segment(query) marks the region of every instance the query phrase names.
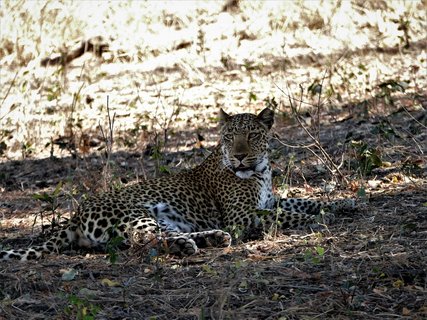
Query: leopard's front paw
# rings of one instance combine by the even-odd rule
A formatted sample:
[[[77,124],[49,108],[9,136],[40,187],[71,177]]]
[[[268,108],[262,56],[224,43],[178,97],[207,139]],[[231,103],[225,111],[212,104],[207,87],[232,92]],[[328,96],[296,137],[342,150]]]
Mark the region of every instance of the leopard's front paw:
[[[188,256],[196,254],[198,252],[198,248],[194,240],[184,237],[173,237],[167,239],[167,249],[171,254],[175,254]]]
[[[231,245],[231,241],[232,239],[230,234],[224,231],[220,230],[212,230],[208,231],[200,232],[192,234],[192,239],[195,240],[197,245],[202,248],[209,247],[227,247]]]

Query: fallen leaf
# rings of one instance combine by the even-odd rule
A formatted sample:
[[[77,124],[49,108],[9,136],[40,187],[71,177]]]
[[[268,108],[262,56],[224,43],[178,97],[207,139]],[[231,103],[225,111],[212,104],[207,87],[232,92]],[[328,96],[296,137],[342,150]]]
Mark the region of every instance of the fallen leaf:
[[[381,182],[380,180],[370,180],[369,179],[368,184],[372,189],[375,189],[380,186]]]
[[[261,261],[271,259],[271,257],[268,257],[256,254],[248,254],[248,258],[253,261]]]
[[[271,299],[273,300],[271,301],[279,301],[279,300],[284,298],[284,296],[282,295],[277,294],[279,293],[274,293]]]
[[[402,310],[402,315],[405,316],[409,316],[411,313],[411,311],[405,307],[403,307]]]
[[[404,281],[399,279],[399,280],[394,281],[393,283],[393,287],[398,288],[400,288],[404,286]]]
[[[71,269],[61,269],[60,271],[62,274],[61,279],[64,281],[71,281],[75,279],[75,277],[78,273],[78,271],[74,269],[70,268]]]
[[[105,285],[103,286],[113,287],[120,286],[119,282],[113,281],[107,278],[103,278],[101,281],[101,284]]]
[[[238,289],[241,293],[246,293],[248,289],[248,282],[245,280],[244,280],[239,284]]]
[[[359,183],[356,181],[352,181],[351,183],[350,181],[349,187],[351,191],[356,192],[358,191],[359,187]]]
[[[392,163],[387,161],[383,161],[382,163],[382,167],[383,167],[387,168],[392,166]]]
[[[78,295],[81,296],[85,297],[92,296],[92,297],[95,296],[102,295],[102,291],[89,289],[87,288],[82,288],[81,290],[80,288]]]

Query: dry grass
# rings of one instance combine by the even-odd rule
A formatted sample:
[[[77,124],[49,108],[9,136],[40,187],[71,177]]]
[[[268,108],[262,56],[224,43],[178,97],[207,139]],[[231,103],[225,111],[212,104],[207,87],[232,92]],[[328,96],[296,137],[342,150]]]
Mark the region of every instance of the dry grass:
[[[2,6],[2,29],[0,45],[1,84],[0,139],[7,146],[3,152],[7,157],[20,158],[25,152],[23,146],[34,149],[33,156],[46,156],[51,149],[45,145],[60,136],[70,136],[71,128],[79,143],[83,136],[97,134],[99,121],[106,123],[106,97],[108,93],[112,112],[117,112],[116,133],[123,142],[115,147],[136,143],[124,133],[140,134],[162,129],[174,110],[179,106],[179,113],[174,122],[174,130],[203,127],[214,112],[210,107],[223,106],[237,111],[259,109],[265,98],[276,96],[282,110],[286,108],[287,100],[276,87],[284,88],[289,84],[294,93],[299,92],[298,85],[302,84],[305,88],[326,76],[324,85],[328,107],[332,108],[346,101],[358,101],[371,98],[378,94],[378,84],[388,80],[410,81],[406,93],[418,92],[426,85],[425,56],[421,49],[425,44],[423,3],[415,1],[380,3],[371,1],[360,3],[325,1],[321,5],[311,2],[242,2],[237,13],[221,12],[222,2],[184,2],[178,6],[160,2],[119,2],[106,5],[101,2],[69,2],[3,1]],[[66,67],[43,68],[39,65],[42,59],[92,36],[103,36],[111,49],[99,59],[87,54]],[[410,50],[404,49],[406,37],[410,39]],[[408,32],[400,30],[405,25]]]
[[[421,1],[243,1],[232,12],[223,12],[223,2],[205,1],[166,2],[24,1],[1,2],[0,81],[0,247],[25,247],[38,240],[41,212],[48,218],[47,208],[31,197],[36,193],[51,193],[61,181],[57,212],[65,216],[75,209],[79,199],[95,192],[160,174],[166,170],[177,171],[199,164],[205,153],[199,147],[211,147],[218,137],[216,113],[220,106],[232,112],[255,112],[272,103],[277,113],[275,133],[283,143],[272,142],[272,158],[277,172],[276,185],[279,194],[307,197],[359,197],[365,204],[355,212],[348,213],[322,233],[288,231],[274,238],[268,234],[264,240],[237,244],[226,250],[207,250],[194,257],[179,259],[167,256],[157,258],[135,248],[120,253],[118,263],[111,265],[105,254],[73,250],[30,264],[2,264],[0,268],[0,319],[46,318],[63,319],[138,319],[423,319],[427,317],[426,268],[426,126],[427,88],[425,2]],[[42,67],[42,59],[67,52],[80,42],[101,35],[110,48],[100,58],[88,53],[68,64]],[[365,170],[376,158],[381,158],[381,167]],[[71,270],[78,271],[72,281],[61,278]],[[317,140],[311,150],[302,146],[313,145],[307,131]],[[349,183],[341,185],[335,168]],[[312,152],[316,153],[330,162],[323,163]]]

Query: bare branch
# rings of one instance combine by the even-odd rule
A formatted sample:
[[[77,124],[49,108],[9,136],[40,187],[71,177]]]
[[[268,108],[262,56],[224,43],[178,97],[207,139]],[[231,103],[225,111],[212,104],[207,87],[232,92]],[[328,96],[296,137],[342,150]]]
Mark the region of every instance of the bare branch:
[[[290,93],[287,93],[286,93],[279,87],[277,88],[288,97],[292,112],[297,120],[299,125],[314,143],[309,146],[315,146],[320,152],[323,158],[315,152],[310,147],[306,146],[305,147],[319,159],[325,166],[332,175],[338,174],[342,180],[345,184],[349,183],[347,179],[337,166],[329,155],[322,146],[318,138],[314,136],[303,122],[300,117],[297,110]],[[301,94],[301,98],[299,99],[301,107],[303,100],[303,89],[300,85]],[[317,107],[319,108],[320,98],[319,98]],[[320,127],[320,121],[319,123],[319,129]],[[289,92],[289,86],[288,88],[288,92]],[[318,109],[319,114],[320,109]],[[320,132],[320,128],[318,131]]]

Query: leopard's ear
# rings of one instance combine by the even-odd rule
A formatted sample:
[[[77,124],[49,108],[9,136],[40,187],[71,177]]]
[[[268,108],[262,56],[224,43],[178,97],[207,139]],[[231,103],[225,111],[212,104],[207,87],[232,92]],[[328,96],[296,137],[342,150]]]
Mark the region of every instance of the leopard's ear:
[[[228,121],[231,116],[228,114],[221,108],[219,112],[219,120],[220,126],[222,126]]]
[[[262,124],[269,130],[273,126],[274,120],[274,113],[271,109],[265,108],[257,115],[257,118],[260,122]]]

